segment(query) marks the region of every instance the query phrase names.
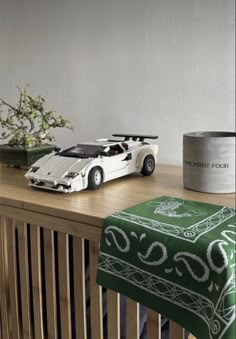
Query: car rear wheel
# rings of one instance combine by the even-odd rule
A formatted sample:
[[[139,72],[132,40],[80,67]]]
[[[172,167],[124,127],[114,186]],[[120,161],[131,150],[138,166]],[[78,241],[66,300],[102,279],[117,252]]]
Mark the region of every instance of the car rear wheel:
[[[103,181],[103,173],[101,168],[99,167],[93,167],[89,173],[88,180],[88,189],[95,190],[97,189],[102,185]]]
[[[143,165],[141,172],[142,175],[144,176],[148,176],[152,174],[155,169],[155,160],[153,156],[154,155],[147,155],[144,160]]]

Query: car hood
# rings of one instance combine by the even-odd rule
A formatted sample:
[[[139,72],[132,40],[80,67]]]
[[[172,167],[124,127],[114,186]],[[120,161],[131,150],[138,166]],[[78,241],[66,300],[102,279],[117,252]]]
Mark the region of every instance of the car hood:
[[[86,166],[94,160],[93,158],[83,159],[74,158],[70,157],[65,157],[56,155],[51,157],[45,162],[41,165],[35,174],[35,176],[48,176],[49,179],[50,177],[57,178],[62,178],[69,172],[78,172],[78,173],[83,170]],[[36,163],[34,166],[40,165]]]

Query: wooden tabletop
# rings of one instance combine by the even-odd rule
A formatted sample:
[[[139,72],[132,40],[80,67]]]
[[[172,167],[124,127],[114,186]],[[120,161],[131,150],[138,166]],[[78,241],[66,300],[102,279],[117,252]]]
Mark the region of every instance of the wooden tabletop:
[[[0,208],[4,208],[4,205],[15,207],[75,221],[100,227],[105,217],[114,212],[163,195],[223,205],[231,207],[235,207],[235,194],[210,194],[191,191],[183,187],[182,172],[182,167],[161,165],[158,165],[154,174],[148,177],[144,177],[138,174],[135,174],[111,181],[106,183],[97,191],[89,191],[87,190],[66,194],[30,188],[24,175],[26,170],[7,167],[1,167],[0,178]]]

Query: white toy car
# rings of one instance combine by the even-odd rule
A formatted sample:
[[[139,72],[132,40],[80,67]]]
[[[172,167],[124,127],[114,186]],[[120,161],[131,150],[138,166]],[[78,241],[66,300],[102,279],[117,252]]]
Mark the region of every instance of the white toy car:
[[[119,134],[113,134],[114,137],[121,137],[125,140],[118,140],[98,139],[94,142],[82,143],[59,152],[46,155],[36,161],[25,175],[29,182],[29,185],[34,187],[61,192],[68,193],[85,189],[98,189],[102,183],[120,177],[139,171],[142,175],[147,176],[153,173],[157,159],[158,146],[144,141],[145,138],[154,139],[158,138],[157,136],[143,135]]]

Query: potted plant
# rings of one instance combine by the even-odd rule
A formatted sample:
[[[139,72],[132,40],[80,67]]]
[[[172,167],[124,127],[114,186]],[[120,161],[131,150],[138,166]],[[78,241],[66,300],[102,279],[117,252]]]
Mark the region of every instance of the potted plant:
[[[19,98],[16,105],[10,104],[0,97],[0,108],[4,108],[0,112],[0,125],[2,130],[0,139],[7,139],[9,143],[0,145],[0,162],[10,165],[23,166],[29,166],[44,155],[53,151],[57,146],[47,143],[53,141],[55,139],[50,130],[53,128],[64,127],[73,130],[72,126],[69,120],[66,120],[60,115],[54,111],[45,109],[45,99],[40,95],[33,97],[28,94],[28,90],[29,84],[27,84],[22,91],[18,86],[19,94]]]

